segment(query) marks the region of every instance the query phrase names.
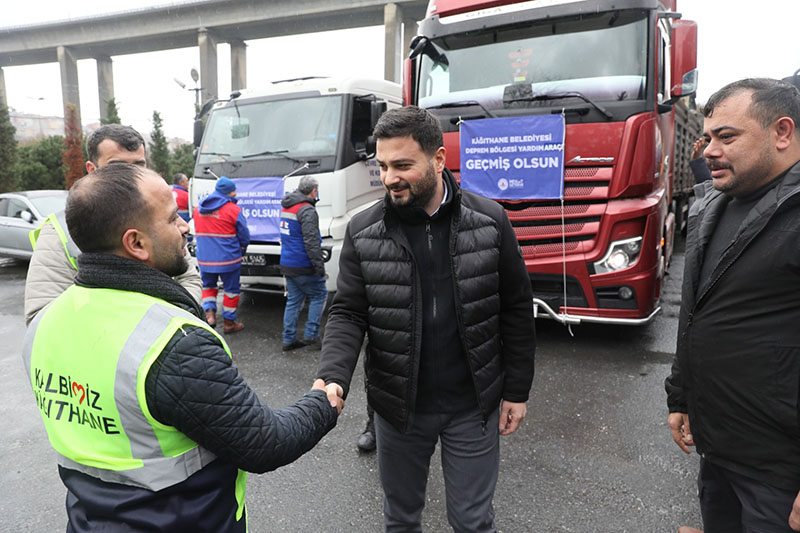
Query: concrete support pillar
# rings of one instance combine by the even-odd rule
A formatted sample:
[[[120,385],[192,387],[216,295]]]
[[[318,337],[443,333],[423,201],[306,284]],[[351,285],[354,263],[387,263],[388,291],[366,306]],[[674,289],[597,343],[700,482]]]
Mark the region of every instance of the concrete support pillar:
[[[246,67],[246,44],[242,41],[230,41],[231,62],[231,91],[233,91],[247,88]]]
[[[100,108],[100,117],[102,121],[108,118],[107,113],[108,102],[114,98],[113,67],[111,58],[107,56],[96,57],[99,102]]]
[[[403,60],[407,57],[410,51],[410,44],[413,39],[417,34],[417,22],[413,19],[408,18],[403,21],[403,48],[400,55]]]
[[[397,4],[389,3],[384,8],[385,43],[384,76],[387,81],[401,82],[401,63],[400,58],[402,43],[402,13],[400,8]]]
[[[4,72],[1,66],[0,68],[0,106],[8,107],[8,102],[6,90],[5,85]]]
[[[200,67],[201,107],[208,99],[216,99],[218,95],[217,43],[216,37],[205,28],[201,28],[198,32],[198,43],[200,58]]]
[[[64,115],[66,120],[67,114],[67,105],[75,105],[79,124],[81,119],[79,89],[77,65],[77,61],[69,48],[62,46],[58,46],[56,51],[60,69]]]

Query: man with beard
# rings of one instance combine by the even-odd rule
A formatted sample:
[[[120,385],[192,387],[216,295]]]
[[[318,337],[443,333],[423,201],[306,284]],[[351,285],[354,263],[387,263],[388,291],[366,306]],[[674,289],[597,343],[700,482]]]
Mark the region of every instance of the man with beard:
[[[230,348],[202,319],[202,307],[171,277],[186,270],[185,237],[188,229],[165,181],[154,171],[123,163],[101,168],[75,183],[67,201],[66,218],[71,235],[81,251],[76,282],[35,317],[23,343],[23,356],[49,440],[58,455],[59,474],[67,490],[68,531],[175,531],[246,532],[245,488],[247,472],[265,472],[290,463],[310,449],[335,425],[341,398],[327,399],[324,382],[318,379],[311,391],[290,407],[274,411],[261,402],[232,364]]]
[[[384,492],[384,522],[386,531],[419,531],[431,455],[440,441],[448,520],[456,531],[496,532],[492,503],[499,467],[499,435],[510,435],[523,420],[534,371],[535,336],[530,282],[513,229],[501,205],[462,189],[445,165],[446,153],[438,120],[425,110],[413,106],[389,110],[379,120],[374,131],[382,182],[387,192],[384,200],[353,217],[347,228],[340,259],[337,293],[329,313],[318,376],[326,381],[329,391],[346,397],[364,337],[368,331],[365,366],[368,402],[374,408],[379,474]]]
[[[695,186],[696,199],[689,213],[678,344],[671,375],[666,379],[670,426],[675,443],[687,454],[695,444],[701,456],[698,484],[701,510],[706,532],[800,530],[800,432],[797,385],[800,380],[800,337],[797,332],[800,315],[800,135],[800,90],[786,83],[769,79],[746,79],[727,85],[710,97],[704,108],[705,154],[713,180]]]

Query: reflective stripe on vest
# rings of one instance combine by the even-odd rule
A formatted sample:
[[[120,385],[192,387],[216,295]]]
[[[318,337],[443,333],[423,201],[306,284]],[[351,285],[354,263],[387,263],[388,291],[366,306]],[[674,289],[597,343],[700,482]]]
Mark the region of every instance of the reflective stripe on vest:
[[[63,210],[59,212],[51,214],[46,218],[38,228],[29,232],[29,239],[31,243],[32,249],[35,249],[42,227],[49,222],[53,227],[60,239],[64,248],[65,254],[69,261],[73,269],[77,271],[77,257],[82,253],[69,234],[64,228],[66,228],[65,211]]]
[[[230,356],[230,351],[220,336],[191,314],[162,300],[134,292],[72,286],[37,315],[27,331],[23,346],[23,358],[51,444],[59,454],[59,464],[107,482],[118,483],[158,491],[184,481],[216,458],[214,454],[199,446],[175,428],[163,425],[153,418],[147,407],[144,389],[147,372],[170,339],[185,325],[201,327],[217,336]],[[237,520],[243,515],[246,473],[239,471],[235,489],[238,503]]]

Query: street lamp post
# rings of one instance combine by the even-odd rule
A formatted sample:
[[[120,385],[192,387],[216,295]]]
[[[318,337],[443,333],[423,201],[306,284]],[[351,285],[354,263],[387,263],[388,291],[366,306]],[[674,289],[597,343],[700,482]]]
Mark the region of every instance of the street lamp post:
[[[177,78],[173,78],[176,83],[183,89],[195,92],[195,118],[197,118],[199,114],[200,108],[200,93],[203,89],[198,86],[199,75],[196,69],[192,68],[190,72],[191,77],[195,84],[195,88],[187,88],[185,83],[184,83]]]

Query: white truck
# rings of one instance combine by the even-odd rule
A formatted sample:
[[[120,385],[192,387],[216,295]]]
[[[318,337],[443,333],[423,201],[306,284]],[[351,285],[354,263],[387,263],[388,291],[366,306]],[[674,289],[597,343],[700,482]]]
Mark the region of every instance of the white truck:
[[[223,176],[233,179],[237,186],[237,196],[245,214],[251,234],[251,243],[242,261],[242,289],[266,292],[284,292],[285,283],[279,271],[280,249],[279,224],[282,194],[295,190],[302,176],[311,174],[319,180],[319,200],[317,204],[329,292],[335,292],[339,257],[347,223],[353,215],[378,201],[384,194],[370,134],[380,114],[387,109],[402,106],[400,85],[386,81],[352,78],[304,78],[274,82],[267,89],[235,91],[229,100],[216,102],[211,108],[204,128],[199,119],[195,124],[196,163],[189,193],[191,210],[213,190],[218,177]]]

